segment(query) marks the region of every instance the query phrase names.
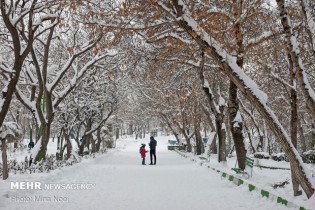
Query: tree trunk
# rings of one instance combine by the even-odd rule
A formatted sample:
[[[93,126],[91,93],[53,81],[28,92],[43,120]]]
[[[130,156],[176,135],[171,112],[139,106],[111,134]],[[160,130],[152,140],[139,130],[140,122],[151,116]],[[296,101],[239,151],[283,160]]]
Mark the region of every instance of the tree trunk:
[[[301,124],[301,120],[302,119],[298,118],[298,122],[299,136],[301,138],[299,138],[301,141],[302,148],[302,152],[306,152],[307,150],[306,142],[304,132]]]
[[[131,124],[129,124],[129,128],[128,131],[129,129],[128,135],[132,135],[133,133],[133,125]]]
[[[100,146],[102,141],[101,134],[101,128],[100,128],[98,129],[97,130],[97,135],[96,133],[97,137],[96,150],[96,152],[98,152],[100,151]]]
[[[80,145],[79,146],[79,152],[78,152],[80,156],[81,156],[85,155],[82,153],[84,153],[84,149],[87,136],[83,135],[81,141]]]
[[[61,140],[63,133],[63,129],[61,129],[59,134],[57,134],[57,147],[56,158],[57,160],[61,160]]]
[[[191,138],[192,136],[193,135],[189,136],[188,137],[189,131],[185,130],[185,125],[187,124],[185,124],[181,127],[178,123],[177,125],[178,127],[184,137],[186,141],[187,148],[186,149],[187,152],[192,152]]]
[[[89,139],[91,140],[91,153],[95,153],[96,151],[96,147],[95,140],[93,138]]]
[[[259,136],[259,139],[256,150],[259,152],[263,152],[264,150],[264,146],[263,148],[264,145],[263,136]]]
[[[201,56],[201,62],[199,70],[199,77],[201,82],[204,86],[202,88],[206,96],[206,98],[215,117],[216,127],[216,131],[218,136],[219,148],[218,162],[225,161],[226,161],[226,151],[225,153],[226,147],[226,142],[225,144],[226,138],[226,128],[224,127],[225,128],[222,127],[224,120],[224,113],[225,105],[223,104],[219,104],[219,110],[217,110],[216,104],[215,104],[212,92],[210,88],[207,80],[205,79],[204,74],[204,64],[205,58],[204,51],[202,51]],[[208,84],[208,85],[204,85],[207,84]]]
[[[254,147],[253,144],[251,136],[251,134],[244,121],[244,126],[248,136],[250,145],[252,150],[252,153],[255,153],[256,152]]]
[[[297,108],[297,101],[296,92],[293,90],[291,90],[291,141],[295,148],[297,148]],[[302,193],[299,189],[299,183],[297,179],[297,177],[293,170],[294,170],[294,167],[291,163],[291,170],[292,184],[293,188],[294,196],[298,196],[302,194]]]
[[[311,150],[315,148],[315,127],[313,126],[312,125],[312,129],[309,142],[308,145],[309,149],[311,149]]]
[[[15,152],[18,147],[18,139],[16,137],[14,140],[14,150]]]
[[[192,147],[190,138],[185,134],[184,136],[187,136],[185,137],[186,141],[186,145],[187,145],[186,151],[188,152],[192,152]]]
[[[226,115],[225,123],[226,127],[226,140],[227,144],[226,147],[226,151],[230,151],[232,148],[232,144],[234,147],[234,141],[232,140],[231,131],[229,120],[229,115]]]
[[[91,153],[93,153],[97,152],[97,142],[95,142],[99,140],[98,139],[94,140],[92,133],[88,136],[90,136],[89,139],[90,137],[91,149]],[[92,126],[91,124],[91,128],[92,130]],[[97,131],[99,130],[98,128]]]
[[[83,156],[84,154],[84,149],[85,147],[89,148],[90,142],[91,134],[85,134],[88,132],[92,129],[92,123],[91,119],[88,119],[86,125],[85,132],[82,137],[81,140],[81,142],[79,146],[79,155]]]
[[[270,138],[268,138],[268,133],[267,126],[264,120],[263,123],[263,130],[261,134],[260,135],[264,134],[263,135],[264,142],[266,142],[265,146],[266,146],[264,149],[264,151],[268,152],[270,155],[272,154],[270,142]]]
[[[119,139],[119,135],[120,133],[119,128],[116,128],[116,139]]]
[[[3,176],[3,180],[6,180],[8,177],[8,168],[7,153],[7,148],[6,139],[0,139],[2,143],[2,160],[3,166],[2,171],[3,175],[1,176]]]
[[[290,91],[290,98],[291,114],[290,127],[291,137],[291,141],[294,147],[297,149],[297,143],[298,123],[298,108],[297,93],[295,89],[291,88]],[[302,193],[299,189],[299,183],[295,174],[293,170],[292,163],[291,166],[291,172],[292,184],[294,195],[294,196],[298,196],[302,194]],[[291,59],[288,59],[289,63],[290,75],[290,80],[289,84],[293,87],[295,87],[296,82],[296,78],[295,69],[293,68],[293,64]],[[289,52],[287,52],[287,57],[289,58],[290,57]]]
[[[226,132],[224,127],[222,127],[222,122],[220,120],[216,120],[216,124],[218,137],[219,145],[218,145],[219,147],[218,162],[226,161],[226,146],[225,142],[226,138]]]
[[[229,99],[228,104],[229,118],[229,122],[232,135],[235,147],[237,159],[238,164],[240,169],[245,169],[246,153],[243,134],[242,135],[243,127],[242,122],[233,122],[236,116],[239,111],[238,93],[238,89],[234,82],[230,80],[229,89]],[[244,59],[243,33],[241,25],[241,21],[237,21],[234,27],[235,29],[235,36],[237,40],[237,58],[236,62],[239,67],[243,69]],[[237,1],[238,6],[235,12],[237,17],[241,18],[242,10],[242,1]]]
[[[71,156],[72,150],[72,144],[70,139],[70,135],[68,134],[66,134],[65,136],[66,144],[67,154],[67,158],[68,160]]]
[[[202,107],[205,114],[207,118],[207,122],[208,122],[211,129],[211,132],[216,132],[216,129],[211,118],[210,110],[207,109],[209,108],[207,108],[203,106],[204,107]],[[217,133],[214,137],[214,138],[210,146],[210,150],[212,154],[217,154],[217,145],[216,143]]]
[[[230,127],[235,147],[237,159],[238,164],[240,169],[245,169],[246,153],[246,152],[242,130],[243,127],[241,122],[235,122],[234,120],[239,110],[239,108],[237,96],[237,88],[235,84],[231,81],[230,80],[229,95],[229,101],[228,106],[230,123]]]
[[[216,142],[218,133],[217,135],[217,132],[214,136],[214,138],[210,146],[210,150],[212,154],[217,154],[217,143]]]
[[[50,133],[50,129],[51,123],[48,122],[47,124],[42,124],[42,128],[43,132],[41,138],[41,144],[40,149],[36,156],[35,157],[35,162],[43,160],[45,160],[46,155],[47,147],[49,141]]]
[[[87,147],[90,153],[90,146],[93,140],[93,137],[91,133],[86,135],[85,147]],[[89,118],[87,121],[86,132],[87,132],[91,131],[92,127],[92,123],[93,124],[91,119]]]
[[[315,29],[312,24],[311,17],[312,19],[311,14],[312,16],[310,1],[302,0],[301,3],[302,11],[304,16],[306,27],[306,31],[308,35],[309,42],[312,47],[312,51],[314,57],[315,55]]]
[[[190,132],[185,130],[186,129],[180,128],[181,131],[186,141],[187,148],[186,149],[187,152],[192,152],[192,148],[191,141],[190,142],[191,137],[190,137],[186,134]],[[179,124],[178,127],[180,127]]]
[[[200,131],[200,126],[199,121],[198,123],[195,119],[194,126],[195,133],[196,143],[196,155],[202,155],[200,154],[204,153],[204,148],[202,138]]]
[[[65,129],[61,129],[64,131],[60,134],[60,138],[58,140],[59,156],[59,160],[63,160],[64,158],[64,142],[67,137],[66,137],[67,135]]]

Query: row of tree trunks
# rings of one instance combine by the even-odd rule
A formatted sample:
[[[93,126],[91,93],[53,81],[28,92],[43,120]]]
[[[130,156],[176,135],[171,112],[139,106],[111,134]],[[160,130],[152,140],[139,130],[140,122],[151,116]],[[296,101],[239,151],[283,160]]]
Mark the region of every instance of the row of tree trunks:
[[[177,22],[178,26],[185,30],[197,43],[201,48],[206,49],[207,54],[212,57],[221,68],[222,72],[234,83],[243,94],[256,108],[258,110],[277,138],[281,146],[287,155],[299,183],[302,187],[308,198],[310,198],[314,193],[314,187],[310,179],[307,175],[306,169],[303,164],[302,160],[301,160],[297,151],[292,144],[287,134],[275,115],[263,99],[262,101],[255,92],[252,91],[247,82],[241,75],[242,68],[238,65],[228,53],[218,45],[212,43],[215,41],[207,37],[207,32],[200,26],[194,20],[187,11],[183,12],[183,1],[180,5],[177,0],[172,0],[177,16],[173,18]],[[159,2],[157,2],[157,6],[165,12],[165,7],[160,7]]]
[[[285,1],[283,0],[276,0],[280,14],[280,19],[282,24],[286,39],[286,43],[287,51],[291,60],[293,67],[294,71],[298,72],[297,73],[296,75],[299,82],[300,87],[306,102],[306,106],[309,114],[312,120],[313,126],[315,126],[315,100],[314,91],[310,85],[307,78],[302,59],[299,54],[300,53],[299,44],[296,37],[297,37],[294,33],[292,26],[290,24],[290,17],[285,6]]]
[[[305,73],[302,65],[299,61],[299,56],[295,50],[293,44],[296,44],[299,48],[298,43],[292,43],[292,38],[295,37],[293,30],[289,22],[289,17],[287,12],[285,6],[284,0],[276,0],[280,14],[281,21],[285,34],[286,38],[286,42],[287,56],[289,63],[290,85],[294,87],[296,83],[296,71],[298,72],[297,77],[302,90],[302,92],[306,101],[306,106],[309,112],[313,122],[313,125],[315,125],[315,100],[311,97],[310,92],[311,90],[308,89],[304,76]],[[291,141],[294,147],[297,148],[297,140],[298,124],[297,101],[297,94],[295,89],[291,88],[290,92],[291,116]],[[299,175],[295,173],[295,167],[291,161],[291,173],[294,196],[302,195],[302,193],[299,189]]]

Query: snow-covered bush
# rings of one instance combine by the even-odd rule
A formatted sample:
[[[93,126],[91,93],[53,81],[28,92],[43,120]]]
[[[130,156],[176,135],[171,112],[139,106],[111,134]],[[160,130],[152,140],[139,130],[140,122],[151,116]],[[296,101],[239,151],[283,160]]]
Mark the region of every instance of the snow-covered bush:
[[[285,153],[277,153],[272,155],[272,159],[276,161],[288,161],[287,156]]]
[[[306,152],[305,151],[302,155],[302,158],[305,163],[313,163],[314,165],[315,161],[315,150],[310,150]]]
[[[287,187],[285,186],[289,184],[289,179],[284,180],[286,181],[282,181],[272,184],[272,186],[274,189],[281,188]]]
[[[255,153],[254,154],[254,158],[263,159],[269,159],[270,157],[270,155],[268,153],[264,152],[257,152]]]
[[[58,160],[55,155],[52,155],[48,156],[47,154],[45,162],[44,160],[40,161],[35,164],[32,164],[32,159],[27,157],[24,158],[26,159],[22,162],[18,162],[15,160],[10,160],[8,164],[9,166],[9,172],[16,174],[18,173],[22,174],[27,173],[31,174],[32,173],[41,173],[48,172],[51,170],[53,170],[64,167],[64,166],[68,166],[72,165],[81,161],[81,159],[72,155],[70,157],[68,160]],[[2,176],[2,164],[0,164],[0,176]]]

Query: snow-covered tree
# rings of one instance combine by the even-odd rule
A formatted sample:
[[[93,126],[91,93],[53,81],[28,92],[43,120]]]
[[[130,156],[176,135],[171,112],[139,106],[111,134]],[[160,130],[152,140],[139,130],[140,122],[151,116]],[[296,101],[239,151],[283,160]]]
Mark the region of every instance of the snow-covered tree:
[[[297,151],[294,147],[287,132],[267,102],[267,96],[249,75],[248,71],[255,70],[249,66],[250,62],[242,58],[244,56],[241,47],[248,47],[243,45],[242,37],[251,38],[260,37],[253,43],[257,46],[264,45],[264,41],[270,41],[268,38],[276,36],[281,30],[276,31],[276,33],[270,32],[263,26],[256,30],[259,34],[255,33],[251,30],[244,30],[248,24],[247,28],[258,24],[255,20],[258,14],[263,14],[266,20],[269,14],[274,14],[273,8],[266,5],[264,1],[256,1],[252,3],[249,1],[236,1],[244,6],[236,8],[247,8],[243,10],[235,10],[235,14],[223,15],[227,12],[229,13],[234,5],[230,2],[222,2],[224,8],[217,7],[220,1],[211,3],[205,1],[195,2],[191,2],[180,0],[175,0],[165,1],[164,0],[149,2],[145,1],[127,2],[125,15],[132,11],[137,10],[139,18],[135,20],[134,15],[132,21],[129,27],[135,31],[142,30],[142,34],[150,38],[164,40],[183,40],[191,44],[195,43],[207,56],[211,58],[212,62],[219,66],[218,70],[228,77],[243,95],[248,100],[254,105],[277,138],[282,148],[286,153],[297,178],[309,198],[314,192],[314,188],[307,171]],[[224,21],[232,17],[240,17],[233,21]],[[216,18],[211,14],[220,14],[223,18]],[[242,24],[237,26],[241,20]],[[233,113],[237,116],[237,111]],[[234,121],[234,117],[230,120]]]
[[[48,25],[42,25],[46,30],[35,39],[31,49],[31,55],[29,58],[29,65],[25,67],[22,77],[16,92],[18,98],[33,114],[40,132],[38,135],[39,140],[35,146],[34,154],[35,160],[42,160],[46,155],[46,149],[50,135],[51,125],[54,119],[55,111],[68,94],[72,91],[89,70],[93,69],[95,64],[107,57],[114,57],[118,52],[107,47],[99,47],[101,44],[106,46],[106,40],[103,33],[95,33],[95,30],[84,27],[85,26],[70,19],[71,15],[65,7],[63,12],[57,9],[54,17]],[[65,28],[64,24],[68,25]]]

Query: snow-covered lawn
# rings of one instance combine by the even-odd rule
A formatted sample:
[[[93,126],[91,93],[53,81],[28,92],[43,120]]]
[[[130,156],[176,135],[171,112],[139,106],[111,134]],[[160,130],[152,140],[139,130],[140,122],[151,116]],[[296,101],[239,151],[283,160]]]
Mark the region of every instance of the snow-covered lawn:
[[[0,181],[0,209],[20,209],[27,210],[36,209],[55,210],[59,209],[82,210],[98,209],[107,210],[133,210],[140,209],[163,210],[185,210],[218,209],[222,210],[239,209],[288,209],[288,208],[264,198],[257,194],[248,192],[245,187],[238,187],[222,178],[215,172],[207,168],[203,167],[180,156],[175,152],[167,150],[167,141],[170,137],[158,136],[157,161],[157,166],[145,165],[140,165],[141,161],[138,151],[141,143],[148,144],[148,140],[135,140],[131,138],[122,139],[117,142],[117,148],[110,150],[105,154],[89,159],[85,159],[76,165],[52,171],[48,174],[37,174],[11,175],[7,181]],[[24,190],[10,189],[11,182],[18,181],[40,182],[42,189]],[[49,184],[85,184],[89,189],[64,189],[54,190],[45,188]],[[55,201],[57,197],[64,201]],[[147,154],[146,163],[150,162]]]

